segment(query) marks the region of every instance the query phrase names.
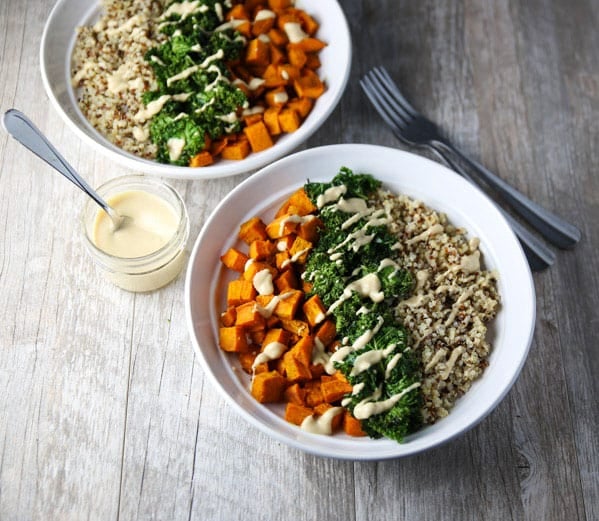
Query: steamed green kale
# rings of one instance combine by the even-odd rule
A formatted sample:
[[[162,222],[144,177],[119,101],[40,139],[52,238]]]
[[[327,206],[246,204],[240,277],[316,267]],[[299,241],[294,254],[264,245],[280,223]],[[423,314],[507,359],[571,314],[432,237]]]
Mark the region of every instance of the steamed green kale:
[[[185,16],[173,12],[161,18],[161,31],[169,37],[160,46],[149,49],[144,57],[153,69],[158,88],[144,93],[142,101],[145,105],[164,96],[170,97],[150,122],[150,140],[158,146],[157,161],[184,166],[188,165],[191,158],[206,147],[206,138],[216,139],[241,130],[241,123],[237,115],[241,108],[247,105],[248,100],[244,92],[230,82],[230,75],[226,64],[238,59],[244,47],[244,38],[233,29],[223,26],[217,12],[221,4],[214,0],[202,0],[195,11]],[[171,139],[183,144],[182,150],[175,152]],[[170,13],[167,6],[165,14]]]
[[[396,240],[386,224],[384,212],[369,208],[352,218],[353,213],[345,211],[336,197],[327,197],[333,187],[343,187],[333,192],[346,200],[357,198],[367,201],[382,184],[369,174],[354,174],[349,168],[342,168],[330,183],[307,183],[304,188],[313,203],[320,207],[319,217],[323,223],[318,242],[306,263],[304,279],[312,284],[310,295],[317,294],[334,318],[338,335],[349,354],[334,362],[334,367],[342,372],[354,388],[354,392],[346,397],[346,405],[352,414],[362,421],[362,428],[372,437],[386,437],[399,441],[420,426],[422,398],[419,388],[420,376],[419,364],[409,346],[409,333],[395,318],[392,310],[398,302],[411,294],[414,282],[410,272],[402,269],[393,260],[393,246]],[[372,414],[363,413],[368,407],[383,407]],[[364,281],[368,281],[368,290],[363,290]],[[381,406],[387,400],[388,407]]]

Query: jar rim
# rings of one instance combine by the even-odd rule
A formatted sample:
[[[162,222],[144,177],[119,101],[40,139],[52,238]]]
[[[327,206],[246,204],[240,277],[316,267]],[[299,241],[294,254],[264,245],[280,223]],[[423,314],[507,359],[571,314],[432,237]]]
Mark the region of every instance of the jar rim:
[[[135,257],[121,257],[107,253],[96,245],[89,234],[86,219],[88,209],[96,205],[95,201],[89,199],[83,209],[81,222],[83,229],[83,234],[87,247],[103,263],[112,263],[116,262],[125,264],[131,267],[139,267],[168,253],[176,245],[181,244],[181,248],[177,248],[173,253],[173,257],[181,249],[185,247],[189,232],[189,221],[185,203],[179,193],[169,184],[163,181],[148,177],[142,174],[130,174],[116,177],[100,185],[96,190],[101,196],[107,190],[121,187],[125,188],[129,184],[139,184],[141,190],[145,184],[166,190],[176,201],[178,208],[169,201],[165,201],[178,211],[179,222],[177,230],[165,244],[156,250],[146,255]],[[166,259],[161,265],[168,263],[171,259]],[[103,211],[99,206],[97,211]]]

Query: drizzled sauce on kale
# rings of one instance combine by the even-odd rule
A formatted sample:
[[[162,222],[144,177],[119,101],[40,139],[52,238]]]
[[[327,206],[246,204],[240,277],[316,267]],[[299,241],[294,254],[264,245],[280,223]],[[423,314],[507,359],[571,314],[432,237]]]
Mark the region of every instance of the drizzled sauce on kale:
[[[396,304],[410,295],[415,284],[411,273],[398,266],[394,259],[394,245],[397,240],[388,229],[389,217],[383,209],[377,209],[369,200],[381,186],[380,182],[368,174],[356,174],[343,167],[330,183],[307,183],[304,188],[311,200],[319,209],[319,217],[323,223],[319,240],[307,262],[303,279],[312,284],[310,294],[318,294],[335,322],[341,345],[331,357],[327,366],[327,372],[341,371],[353,387],[353,392],[344,399],[343,404],[357,418],[361,420],[363,431],[375,438],[383,436],[399,441],[421,426],[421,404],[419,363],[410,348],[408,331],[396,320],[392,311]]]

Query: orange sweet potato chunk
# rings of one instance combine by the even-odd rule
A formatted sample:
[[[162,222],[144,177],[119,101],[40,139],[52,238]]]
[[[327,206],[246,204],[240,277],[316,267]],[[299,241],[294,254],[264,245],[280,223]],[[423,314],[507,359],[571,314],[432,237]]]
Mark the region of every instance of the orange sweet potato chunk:
[[[239,272],[243,272],[245,265],[248,260],[248,256],[247,256],[238,250],[234,248],[230,248],[221,256],[221,260],[226,267],[234,271]]]
[[[254,241],[259,240],[265,240],[269,238],[266,232],[266,226],[262,220],[258,217],[252,217],[241,225],[238,234],[238,238],[248,244],[250,244]]]
[[[237,326],[231,327],[223,327],[219,328],[219,345],[224,351],[233,352],[245,352],[249,350],[249,346],[244,328]]]
[[[264,150],[273,146],[273,142],[268,130],[263,121],[258,122],[244,128],[244,133],[247,137],[251,148],[253,152],[258,152]]]
[[[285,420],[290,423],[300,426],[306,417],[313,415],[313,410],[300,404],[289,402],[286,407],[285,412]]]
[[[284,377],[274,370],[256,374],[252,380],[251,393],[254,398],[261,403],[271,403],[281,401],[287,382]]]

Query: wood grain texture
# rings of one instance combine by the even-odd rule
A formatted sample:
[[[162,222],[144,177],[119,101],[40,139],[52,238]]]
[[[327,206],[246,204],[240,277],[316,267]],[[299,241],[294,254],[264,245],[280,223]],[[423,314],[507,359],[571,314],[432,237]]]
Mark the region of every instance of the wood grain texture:
[[[347,90],[333,115],[305,146],[350,142],[374,143],[401,148],[359,90],[358,79],[374,65],[385,65],[417,108],[436,120],[461,147],[538,202],[580,225],[584,238],[574,251],[560,251],[555,267],[534,276],[537,295],[536,334],[522,374],[504,401],[474,429],[441,447],[405,459],[380,462],[337,461],[304,454],[272,440],[246,423],[220,398],[194,358],[185,323],[182,278],[161,291],[146,295],[127,294],[105,283],[86,256],[80,241],[78,216],[85,201],[70,184],[0,132],[0,392],[0,519],[5,520],[274,520],[419,520],[599,520],[599,358],[595,333],[599,327],[599,228],[599,32],[599,11],[594,0],[460,0],[455,2],[342,0],[353,36],[353,65]],[[0,111],[16,106],[28,114],[93,186],[125,171],[98,155],[73,135],[47,101],[39,71],[39,38],[54,0],[0,1]],[[187,202],[193,238],[219,201],[246,176],[211,181],[173,182]]]

